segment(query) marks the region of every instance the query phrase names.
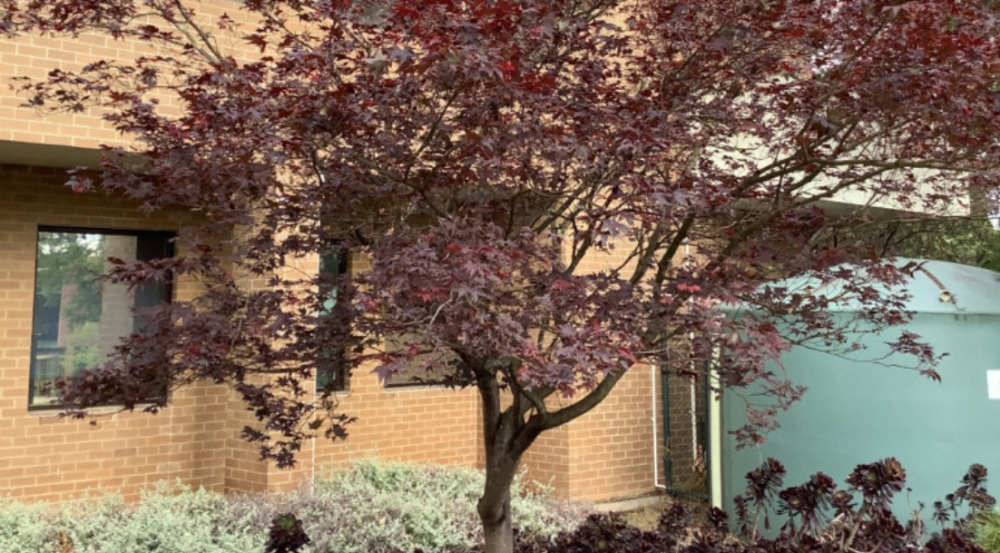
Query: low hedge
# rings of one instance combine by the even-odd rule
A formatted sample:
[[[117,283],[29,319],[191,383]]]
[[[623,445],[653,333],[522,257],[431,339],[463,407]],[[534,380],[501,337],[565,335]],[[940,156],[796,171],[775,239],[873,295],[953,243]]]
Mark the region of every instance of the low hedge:
[[[420,550],[426,553],[458,553],[470,550],[482,539],[475,504],[483,487],[483,475],[472,469],[415,465],[362,460],[341,472],[318,477],[314,490],[303,490],[287,494],[228,496],[177,485],[161,485],[145,492],[137,503],[131,505],[114,496],[69,504],[56,508],[0,500],[0,553],[45,553],[63,550],[79,553],[264,553],[272,522],[283,513],[295,514],[310,541],[301,553],[391,553]],[[578,524],[585,516],[581,507],[551,500],[546,489],[528,489],[519,479],[514,486],[512,503],[516,524],[523,534],[543,541]]]

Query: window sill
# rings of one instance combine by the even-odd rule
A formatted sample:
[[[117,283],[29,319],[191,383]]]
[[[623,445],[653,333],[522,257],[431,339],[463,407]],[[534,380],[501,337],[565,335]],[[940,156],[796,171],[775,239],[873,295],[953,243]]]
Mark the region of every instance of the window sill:
[[[348,389],[349,390],[337,390],[331,391],[329,397],[335,400],[335,401],[349,397],[352,395],[352,390]],[[315,401],[322,397],[322,392],[314,392],[313,396]]]
[[[29,406],[27,412],[29,416],[42,418],[63,419],[61,415],[62,411],[60,407],[36,406]],[[84,409],[87,416],[104,416],[117,414],[126,410],[120,406],[101,406]],[[135,406],[134,411],[140,412],[144,409],[153,404],[139,404]]]
[[[440,384],[403,384],[405,385],[385,386],[382,387],[383,391],[390,393],[412,391],[443,390],[441,391],[453,391],[448,385]]]

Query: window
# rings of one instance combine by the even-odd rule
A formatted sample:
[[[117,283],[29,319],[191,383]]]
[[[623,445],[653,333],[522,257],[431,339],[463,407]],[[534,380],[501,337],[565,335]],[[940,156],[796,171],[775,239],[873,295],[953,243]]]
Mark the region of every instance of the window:
[[[336,304],[339,279],[342,275],[348,274],[348,256],[338,244],[334,244],[320,254],[319,269],[322,302],[318,309],[320,317],[333,316]],[[344,352],[342,348],[335,348],[331,347],[320,351],[317,362],[316,377],[316,391],[343,391],[347,389],[348,383],[348,373],[344,359]]]
[[[461,380],[456,380],[455,375],[456,370],[454,366],[456,361],[449,359],[443,361],[439,370],[425,371],[415,368],[393,376],[385,385],[386,388],[427,387],[442,387],[459,384]],[[408,364],[412,367],[417,367],[421,364],[419,360],[414,360]],[[390,344],[390,349],[395,344]]]
[[[138,322],[133,315],[132,309],[170,301],[171,287],[169,283],[147,284],[131,295],[125,286],[105,283],[97,278],[110,268],[108,259],[147,260],[172,256],[172,234],[159,232],[50,228],[39,228],[37,248],[29,401],[29,408],[45,408],[55,405],[56,395],[52,385],[58,377],[72,377],[86,370],[100,367],[122,338],[138,330]]]
[[[422,387],[435,386],[448,386],[460,383],[456,378],[459,360],[453,352],[447,352],[433,357],[429,354],[419,354],[407,363],[408,369],[391,377],[384,387],[388,388]],[[388,337],[385,342],[386,351],[402,351],[408,338],[403,336]],[[427,362],[434,361],[438,368],[429,371],[421,368]]]

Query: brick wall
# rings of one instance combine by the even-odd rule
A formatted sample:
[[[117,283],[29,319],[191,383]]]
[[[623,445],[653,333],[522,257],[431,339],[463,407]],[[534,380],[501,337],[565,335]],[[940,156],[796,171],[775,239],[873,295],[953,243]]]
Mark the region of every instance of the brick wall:
[[[630,370],[619,382],[610,396],[592,411],[570,424],[570,496],[576,499],[598,500],[619,499],[648,494],[654,492],[654,456],[653,425],[656,418],[658,399],[654,401],[651,369],[646,366],[637,366]]]
[[[4,165],[0,167],[0,494],[32,499],[63,500],[87,494],[120,491],[127,497],[135,497],[142,486],[158,480],[180,479],[220,491],[223,486],[223,459],[226,430],[221,414],[227,406],[224,389],[211,386],[195,386],[177,393],[172,407],[155,416],[141,413],[122,413],[100,418],[96,426],[83,422],[62,420],[52,411],[28,411],[28,398],[37,231],[39,225],[161,230],[176,229],[189,217],[177,212],[145,217],[128,204],[99,195],[76,196],[61,184],[66,180],[63,171]],[[187,297],[196,292],[194,284],[181,282],[176,287],[177,297]]]
[[[100,144],[127,145],[128,139],[119,135],[101,119],[99,111],[90,109],[80,113],[37,116],[30,110],[21,107],[26,97],[17,94],[8,87],[7,77],[28,77],[42,80],[54,66],[69,71],[79,70],[86,64],[102,59],[131,59],[137,56],[155,53],[147,45],[133,41],[117,40],[101,35],[84,33],[76,38],[25,36],[0,40],[0,74],[4,82],[0,83],[0,149],[3,141],[91,148],[97,148]],[[244,12],[240,11],[236,0],[202,0],[194,6],[209,29],[216,29],[215,20],[225,12],[238,24],[247,24],[248,18]],[[248,59],[256,54],[250,44],[222,34],[218,44],[223,51],[239,59]],[[156,95],[168,109],[176,106],[171,95],[163,92]]]
[[[662,461],[665,451],[662,433],[662,405],[660,371],[644,365],[638,365],[629,370],[606,399],[592,411],[569,424],[565,431],[565,446],[559,451],[564,451],[568,472],[563,478],[567,487],[561,494],[570,498],[597,501],[640,496],[656,492],[656,481],[662,482]],[[579,273],[594,272],[620,268],[624,262],[623,275],[635,266],[626,262],[629,251],[629,243],[607,252],[591,251],[580,264]]]
[[[141,413],[121,413],[99,420],[98,425],[62,420],[53,412],[28,411],[28,396],[37,229],[41,225],[160,230],[180,228],[187,216],[181,213],[164,213],[146,218],[126,203],[95,194],[76,196],[61,184],[66,180],[62,170],[0,165],[0,446],[0,492],[34,500],[63,500],[82,495],[118,491],[133,498],[143,486],[159,480],[182,480],[216,490],[260,491],[285,489],[302,484],[312,476],[314,465],[324,470],[346,465],[351,458],[366,456],[421,462],[474,466],[478,449],[478,402],[474,390],[457,391],[438,387],[384,389],[375,376],[362,369],[352,378],[350,390],[341,395],[342,410],[358,418],[345,442],[318,441],[307,446],[294,470],[280,470],[259,462],[257,449],[239,438],[243,426],[256,422],[237,397],[224,388],[200,384],[175,394],[172,406],[155,416]],[[180,282],[176,288],[178,298],[197,293],[194,284]]]
[[[663,425],[659,389],[659,372],[641,365],[627,372],[609,396],[593,410],[568,424],[543,434],[523,457],[523,464],[530,478],[551,488],[556,497],[575,500],[604,501],[647,495],[655,492],[654,458],[663,459],[659,436],[655,441],[653,424]],[[569,400],[551,398],[547,403],[552,411]]]
[[[451,465],[475,466],[479,447],[479,405],[475,389],[455,390],[439,387],[383,388],[375,376],[361,369],[352,378],[350,391],[341,398],[342,409],[359,419],[348,427],[349,437],[343,442],[320,441],[316,446],[316,459],[319,470],[343,466],[353,458],[371,456],[387,459]]]
[[[96,425],[60,420],[56,415],[27,411],[27,399],[37,227],[47,225],[134,229],[177,229],[186,216],[176,212],[143,217],[126,204],[97,195],[75,196],[63,186],[63,171],[0,165],[0,319],[0,444],[0,491],[31,499],[62,500],[82,495],[114,491],[133,498],[142,487],[156,481],[179,479],[214,490],[277,490],[297,486],[318,471],[339,467],[359,456],[461,465],[481,464],[478,402],[474,390],[455,391],[434,386],[384,390],[374,375],[359,370],[341,399],[342,409],[360,419],[350,427],[351,436],[344,442],[316,442],[307,447],[296,470],[279,471],[258,461],[256,450],[238,437],[243,425],[254,422],[237,398],[219,387],[200,385],[178,392],[171,407],[156,417],[139,413],[115,414]],[[652,491],[652,422],[651,387],[646,368],[638,368],[627,375],[604,404],[576,422],[543,435],[524,458],[532,478],[555,488],[556,496],[598,500],[636,495]],[[176,294],[183,298],[197,292],[192,284],[179,283]]]
[[[572,423],[543,433],[522,457],[522,464],[527,473],[528,478],[549,488],[555,497],[566,499],[574,498],[572,486],[570,438],[573,427]]]
[[[357,417],[357,421],[348,426],[349,437],[344,441],[334,442],[323,440],[314,444],[310,454],[315,458],[315,471],[335,470],[348,464],[352,458],[367,457],[449,465],[476,466],[479,453],[481,417],[476,389],[455,390],[439,386],[417,386],[385,388],[371,371],[375,366],[357,368],[351,377],[347,391],[338,395],[339,406],[344,412]],[[350,264],[352,271],[365,271],[368,267],[368,260],[356,254]]]
[[[237,398],[225,388],[201,384],[176,393],[172,406],[156,416],[128,412],[107,417],[94,427],[27,410],[36,239],[38,225],[139,229],[175,229],[185,221],[184,213],[168,213],[145,217],[125,203],[99,195],[75,196],[60,185],[66,179],[60,170],[0,165],[0,493],[29,499],[64,500],[81,495],[117,491],[134,498],[141,487],[159,480],[180,479],[215,490],[279,490],[300,485],[315,473],[345,465],[352,458],[362,456],[482,467],[479,405],[475,391],[424,387],[385,390],[364,368],[353,375],[350,390],[340,397],[342,410],[358,418],[345,442],[320,441],[307,445],[295,470],[279,471],[260,462],[255,448],[238,438],[243,426],[255,422]],[[651,394],[648,369],[639,368],[627,375],[604,404],[576,422],[543,435],[523,459],[533,478],[555,487],[556,495],[597,500],[652,492],[652,419]],[[52,145],[94,149],[100,144],[128,145],[128,138],[116,135],[95,112],[40,117],[19,106],[25,99],[0,85],[0,160],[10,160],[14,145]],[[142,45],[86,34],[72,39],[25,37],[0,42],[0,75],[41,78],[55,65],[69,71],[101,58],[126,58],[146,53]],[[209,18],[226,12],[238,21],[242,16],[233,0],[202,0],[198,9]],[[35,148],[52,167],[75,165],[58,151]],[[222,46],[238,57],[253,56],[245,43],[228,40]],[[585,270],[601,269],[617,259],[596,256],[585,263]],[[181,283],[175,290],[180,298],[197,292],[193,285]]]

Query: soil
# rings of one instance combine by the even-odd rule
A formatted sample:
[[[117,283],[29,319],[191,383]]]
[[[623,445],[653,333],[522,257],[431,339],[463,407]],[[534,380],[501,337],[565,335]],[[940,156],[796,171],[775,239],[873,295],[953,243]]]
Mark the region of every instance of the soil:
[[[658,525],[660,516],[663,510],[679,501],[693,516],[695,525],[705,522],[706,505],[702,502],[690,500],[675,498],[665,495],[663,495],[658,503],[636,510],[622,513],[623,517],[628,524],[642,530],[654,530]]]

